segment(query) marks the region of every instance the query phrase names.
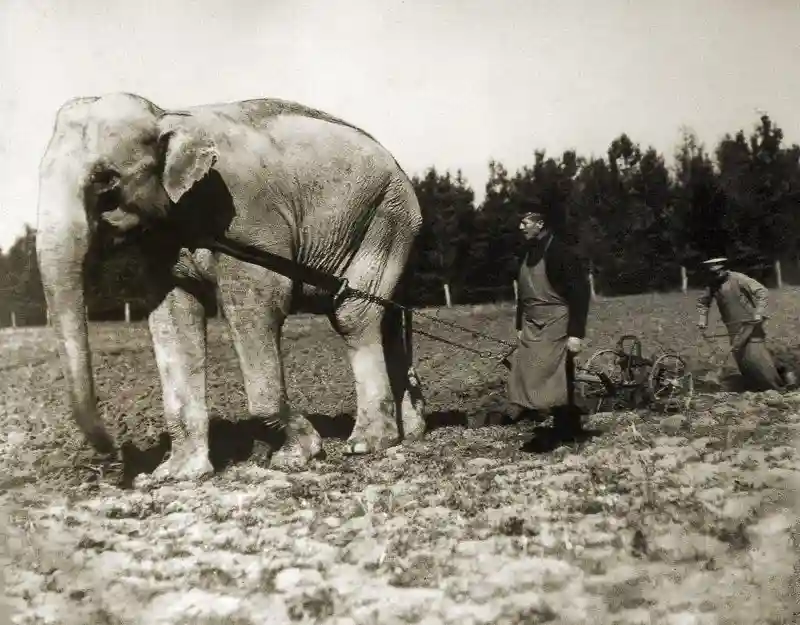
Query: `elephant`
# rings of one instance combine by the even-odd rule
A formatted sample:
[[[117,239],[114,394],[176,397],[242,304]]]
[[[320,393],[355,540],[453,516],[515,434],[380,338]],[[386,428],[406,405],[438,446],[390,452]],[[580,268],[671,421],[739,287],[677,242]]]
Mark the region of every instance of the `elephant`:
[[[243,378],[249,415],[285,432],[285,442],[271,455],[272,466],[303,466],[322,451],[321,437],[309,421],[289,404],[281,352],[281,330],[295,295],[314,292],[314,288],[265,268],[213,251],[206,243],[219,237],[281,256],[347,280],[350,286],[386,299],[403,294],[412,249],[422,226],[421,209],[410,179],[383,145],[363,130],[322,111],[285,99],[259,99],[193,106],[182,110],[163,109],[140,95],[124,92],[69,99],[57,110],[52,134],[40,164],[36,249],[46,300],[58,344],[59,359],[67,384],[72,418],[97,454],[114,457],[117,446],[98,411],[90,353],[84,291],[89,259],[102,258],[126,245],[139,250],[149,298],[148,324],[161,385],[164,419],[172,450],[151,476],[161,480],[197,480],[214,472],[209,456],[209,415],[206,402],[206,298],[214,296],[228,325]],[[411,364],[410,334],[402,311],[348,293],[325,311],[335,331],[345,342],[356,388],[357,410],[345,453],[371,454],[406,441],[420,440],[425,434],[424,406]]]

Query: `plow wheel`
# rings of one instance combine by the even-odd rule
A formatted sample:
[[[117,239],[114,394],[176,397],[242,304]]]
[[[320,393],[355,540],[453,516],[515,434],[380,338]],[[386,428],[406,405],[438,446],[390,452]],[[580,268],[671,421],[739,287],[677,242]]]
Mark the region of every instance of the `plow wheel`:
[[[615,349],[601,349],[594,353],[576,373],[575,391],[592,413],[600,411],[604,408],[613,410],[621,398],[615,395],[611,395],[597,376],[599,372],[607,376],[618,389],[623,382],[623,376],[618,364],[618,355]]]
[[[648,380],[648,389],[651,399],[655,406],[662,410],[675,409],[688,410],[694,389],[692,373],[687,370],[686,362],[678,355],[667,353],[656,359],[652,366]]]

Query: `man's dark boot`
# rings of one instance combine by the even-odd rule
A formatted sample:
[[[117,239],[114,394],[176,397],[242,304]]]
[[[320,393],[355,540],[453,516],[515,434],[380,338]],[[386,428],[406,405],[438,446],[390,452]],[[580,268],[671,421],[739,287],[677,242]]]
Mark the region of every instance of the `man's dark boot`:
[[[526,408],[527,409],[522,410],[517,417],[517,421],[527,420],[532,421],[536,423],[540,423],[546,421],[549,415],[547,410],[543,410]]]

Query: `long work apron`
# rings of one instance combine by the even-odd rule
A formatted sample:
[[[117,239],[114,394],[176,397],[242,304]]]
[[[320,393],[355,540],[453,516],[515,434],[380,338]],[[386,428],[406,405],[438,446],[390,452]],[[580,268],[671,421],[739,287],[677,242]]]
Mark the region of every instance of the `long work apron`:
[[[765,342],[765,334],[763,325],[742,324],[742,321],[753,319],[753,306],[744,294],[732,280],[728,280],[720,288],[715,295],[721,318],[727,328],[731,346],[739,344],[739,348],[733,351],[734,358],[747,387],[754,391],[759,391],[782,388],[783,382]]]
[[[546,275],[544,258],[532,267],[527,267],[527,257],[523,260],[518,277],[519,303],[522,307],[522,332],[518,348],[512,356],[512,365],[507,385],[508,401],[524,408],[540,410],[570,404],[572,399],[568,382],[568,352],[566,347],[567,337],[568,307],[566,301],[555,292]]]

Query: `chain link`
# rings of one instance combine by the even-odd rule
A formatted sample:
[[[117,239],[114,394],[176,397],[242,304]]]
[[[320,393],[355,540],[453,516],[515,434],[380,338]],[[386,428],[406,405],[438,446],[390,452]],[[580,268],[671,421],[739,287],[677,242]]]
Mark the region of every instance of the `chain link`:
[[[474,337],[480,338],[509,347],[514,347],[513,343],[504,340],[468,327],[463,326],[457,323],[445,320],[431,314],[427,314],[408,306],[399,303],[390,299],[377,296],[362,290],[350,287],[345,283],[337,294],[335,299],[341,299],[348,296],[354,296],[373,302],[391,306],[405,311],[409,311],[431,321],[469,334]],[[413,328],[413,332],[424,335],[429,338],[453,345],[482,355],[487,353],[448,340]]]
[[[474,353],[484,358],[497,357],[497,355],[493,352],[487,351],[483,351],[464,345],[458,343],[429,333],[422,330],[413,329],[413,332],[437,341]]]

